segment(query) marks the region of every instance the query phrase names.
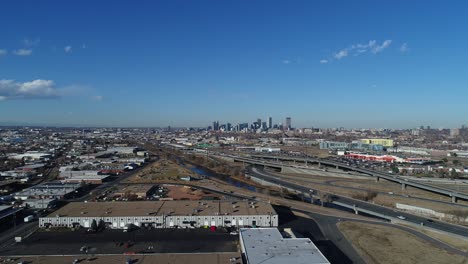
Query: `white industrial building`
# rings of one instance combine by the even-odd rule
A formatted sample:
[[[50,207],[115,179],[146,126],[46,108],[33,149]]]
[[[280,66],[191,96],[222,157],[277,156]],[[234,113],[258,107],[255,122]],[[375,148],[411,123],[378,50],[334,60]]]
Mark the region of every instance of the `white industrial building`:
[[[274,227],[278,226],[278,215],[270,204],[266,203],[243,201],[142,201],[138,202],[106,202],[70,203],[48,216],[39,219],[39,227],[82,227],[89,228],[92,224],[93,220],[97,222],[104,221],[106,225],[111,228],[123,228],[129,225],[142,226],[149,226],[157,228],[186,227],[207,227],[212,226],[219,227],[223,226],[242,227],[250,226],[257,227]]]
[[[284,238],[277,228],[241,228],[239,234],[242,253],[246,264],[283,264],[287,263],[302,264],[331,264],[309,238]]]
[[[62,199],[78,190],[82,185],[79,183],[62,183],[57,181],[55,182],[50,182],[34,186],[23,190],[14,194],[14,198],[18,200],[37,199],[47,199],[45,198],[54,199]]]
[[[44,153],[32,151],[27,152],[22,154],[13,154],[9,156],[10,159],[23,160],[47,160],[53,157],[53,155],[49,153]]]
[[[55,199],[28,199],[23,201],[23,205],[24,205],[30,208],[41,209],[46,209],[52,207],[58,201]]]

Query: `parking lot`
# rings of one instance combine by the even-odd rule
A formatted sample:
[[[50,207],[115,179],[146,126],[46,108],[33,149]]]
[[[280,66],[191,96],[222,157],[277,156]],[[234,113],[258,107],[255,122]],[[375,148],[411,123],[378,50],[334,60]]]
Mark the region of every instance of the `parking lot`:
[[[88,234],[84,230],[72,231],[42,231],[34,234],[22,242],[0,249],[0,255],[4,256],[23,255],[57,255],[80,254],[111,254],[134,253],[191,253],[214,252],[237,252],[238,236],[229,234],[228,232],[220,230],[213,232],[207,229],[160,229],[144,230],[140,229],[132,232],[122,232],[122,230],[108,230],[98,233]]]

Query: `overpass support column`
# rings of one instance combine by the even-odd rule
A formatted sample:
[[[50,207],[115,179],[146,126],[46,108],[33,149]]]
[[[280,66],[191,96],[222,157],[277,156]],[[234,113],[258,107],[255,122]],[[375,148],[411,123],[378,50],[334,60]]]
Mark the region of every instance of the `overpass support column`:
[[[355,205],[354,204],[353,209],[356,215],[358,215],[358,210],[357,210]]]
[[[379,183],[380,177],[377,176],[376,179],[377,183],[378,181]]]
[[[455,196],[450,197],[452,198],[452,203],[457,203],[457,197]]]
[[[318,162],[318,168],[321,168],[321,162]]]
[[[402,190],[405,190],[406,188],[406,184],[404,183],[402,183]]]
[[[339,166],[337,164],[336,169],[339,169]]]

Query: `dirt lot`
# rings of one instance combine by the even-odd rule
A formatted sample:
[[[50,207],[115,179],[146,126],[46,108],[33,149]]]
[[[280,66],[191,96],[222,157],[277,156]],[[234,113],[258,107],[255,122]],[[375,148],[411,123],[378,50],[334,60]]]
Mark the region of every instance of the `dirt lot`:
[[[195,173],[171,160],[162,159],[154,162],[145,168],[128,179],[127,182],[134,183],[147,183],[170,182],[180,182],[180,177],[195,176]]]
[[[340,230],[360,253],[364,256],[368,263],[403,264],[419,264],[434,263],[432,264],[455,263],[464,264],[468,263],[468,259],[458,255],[453,255],[426,242],[413,235],[395,228],[364,223],[346,222],[339,223]]]
[[[309,155],[316,156],[320,158],[324,158],[330,156],[328,150],[324,149],[319,149],[319,148],[318,144],[317,146],[307,146],[309,147],[303,146],[281,146],[281,150],[286,151],[299,152],[306,153]]]
[[[182,186],[175,186],[165,185],[165,186],[168,190],[167,196],[174,199],[175,200],[200,200],[204,198],[205,197],[219,197],[219,195],[210,194],[202,190],[196,189],[190,187]]]

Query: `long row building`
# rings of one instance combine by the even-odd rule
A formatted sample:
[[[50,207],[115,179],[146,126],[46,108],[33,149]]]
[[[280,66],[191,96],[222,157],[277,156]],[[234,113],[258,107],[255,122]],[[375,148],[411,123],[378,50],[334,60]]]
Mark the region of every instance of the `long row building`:
[[[81,227],[88,228],[92,227],[94,221],[98,223],[104,222],[107,228],[122,229],[130,225],[160,228],[185,227],[222,227],[226,226],[245,227],[249,226],[258,227],[274,227],[278,226],[278,215],[270,204],[250,201],[144,201],[142,202],[92,202],[84,203],[78,202],[70,203],[48,216],[39,219],[39,226],[43,228],[48,227]]]

